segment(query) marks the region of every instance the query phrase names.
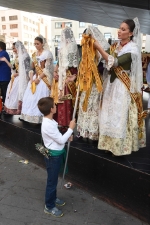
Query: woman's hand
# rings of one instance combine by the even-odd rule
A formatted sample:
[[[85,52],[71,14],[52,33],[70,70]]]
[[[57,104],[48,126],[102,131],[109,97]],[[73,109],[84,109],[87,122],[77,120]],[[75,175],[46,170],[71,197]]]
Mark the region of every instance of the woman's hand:
[[[76,78],[76,74],[72,75],[67,76],[65,83],[68,84],[66,83],[73,82]]]
[[[16,73],[12,75],[14,76],[15,77],[16,77],[20,74]]]
[[[58,81],[59,77],[58,73],[56,72],[58,71],[54,71],[54,77],[55,81]]]
[[[37,83],[37,86],[40,82],[40,81],[37,77],[34,81],[36,85]],[[33,81],[32,80],[32,82],[33,82]]]
[[[61,90],[60,89],[58,98],[61,99],[63,96],[63,91]]]

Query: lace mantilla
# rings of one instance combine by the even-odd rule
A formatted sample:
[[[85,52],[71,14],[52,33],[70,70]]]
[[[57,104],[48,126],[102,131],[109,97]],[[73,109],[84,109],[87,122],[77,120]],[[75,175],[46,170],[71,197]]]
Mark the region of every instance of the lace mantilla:
[[[93,38],[97,41],[98,41],[98,42],[105,51],[110,48],[108,47],[110,46],[108,42],[107,41],[104,36],[97,27],[91,26],[89,26],[86,31],[86,34],[91,34]],[[97,52],[98,59],[98,63],[99,63],[102,57],[100,53],[99,52],[98,50]]]
[[[22,42],[21,41],[17,41],[15,45],[16,48],[18,53],[19,67],[19,85],[18,100],[22,101],[24,94],[25,90],[26,90],[29,78],[28,77],[28,73],[30,70],[30,59],[29,55],[26,50]]]
[[[59,90],[63,90],[66,77],[66,70],[70,67],[74,67],[74,68],[78,67],[79,59],[78,49],[77,46],[73,32],[70,27],[66,27],[61,33],[61,40],[59,54],[59,72],[58,70],[59,78],[59,82],[58,87],[59,85]]]

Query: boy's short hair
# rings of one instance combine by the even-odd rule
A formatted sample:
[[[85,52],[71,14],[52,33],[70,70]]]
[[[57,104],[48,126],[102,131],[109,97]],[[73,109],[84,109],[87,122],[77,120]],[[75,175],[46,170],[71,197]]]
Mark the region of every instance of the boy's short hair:
[[[51,110],[51,108],[54,108],[54,99],[50,97],[43,97],[45,98],[41,98],[38,102],[38,107],[41,113],[45,116],[48,116],[46,115],[50,114]]]

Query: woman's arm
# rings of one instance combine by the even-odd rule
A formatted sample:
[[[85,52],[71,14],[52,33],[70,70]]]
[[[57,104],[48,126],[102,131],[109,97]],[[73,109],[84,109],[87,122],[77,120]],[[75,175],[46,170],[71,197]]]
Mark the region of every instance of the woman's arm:
[[[124,54],[120,56],[117,57],[116,59],[117,59],[115,63],[116,65],[113,66],[115,67],[119,66],[123,66],[123,65],[132,61],[131,54],[132,53],[128,53]]]
[[[102,56],[103,59],[105,59],[105,61],[109,62],[108,61],[109,54],[104,50],[103,49],[96,40],[94,43],[94,47],[99,51]]]
[[[11,63],[4,57],[2,57],[1,56],[0,61],[6,62],[9,67],[12,68],[12,67]]]
[[[59,78],[58,71],[58,64],[57,64],[54,69],[54,78],[57,82]]]

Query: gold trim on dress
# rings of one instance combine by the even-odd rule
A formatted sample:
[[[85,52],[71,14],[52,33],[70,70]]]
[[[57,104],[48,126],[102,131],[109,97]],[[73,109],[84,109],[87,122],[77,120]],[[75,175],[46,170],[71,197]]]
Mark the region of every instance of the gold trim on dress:
[[[32,59],[34,64],[37,76],[41,74],[42,72],[43,74],[43,70],[38,64],[38,62],[36,57],[36,53],[34,52],[32,55]],[[42,79],[45,83],[49,89],[50,91],[51,89],[51,85],[50,85],[48,80],[46,76],[46,74]],[[31,89],[33,94],[34,91],[35,93],[35,91]],[[31,87],[32,89],[32,86]]]
[[[102,81],[100,76],[98,70],[97,66],[95,62],[96,54],[96,50],[93,45],[95,41],[92,37],[93,36],[89,35],[83,34],[82,37],[81,45],[82,47],[82,57],[79,68],[78,75],[77,85],[80,84],[80,91],[86,91],[86,94],[83,105],[83,111],[87,111],[88,101],[89,95],[90,95],[93,83],[94,82],[96,83],[96,87],[99,93],[100,92],[102,91]]]

